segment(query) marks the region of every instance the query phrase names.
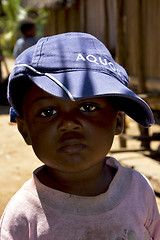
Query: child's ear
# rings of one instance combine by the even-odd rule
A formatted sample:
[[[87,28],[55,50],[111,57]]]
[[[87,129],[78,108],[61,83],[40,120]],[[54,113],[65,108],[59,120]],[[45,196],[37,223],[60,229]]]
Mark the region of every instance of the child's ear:
[[[122,133],[124,126],[124,113],[122,112],[118,112],[117,115],[117,121],[116,126],[115,135],[118,135]]]
[[[31,145],[31,141],[30,136],[28,132],[26,124],[23,118],[22,117],[18,117],[16,118],[17,126],[19,131],[23,137],[25,141],[27,144],[27,145]]]

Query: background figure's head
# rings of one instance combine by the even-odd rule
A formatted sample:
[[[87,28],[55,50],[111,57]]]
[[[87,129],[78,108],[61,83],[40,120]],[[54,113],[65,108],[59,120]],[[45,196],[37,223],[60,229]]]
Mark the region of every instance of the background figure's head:
[[[19,27],[21,32],[25,38],[35,37],[36,33],[36,28],[34,20],[27,18],[29,19],[25,19],[20,22],[20,26]]]

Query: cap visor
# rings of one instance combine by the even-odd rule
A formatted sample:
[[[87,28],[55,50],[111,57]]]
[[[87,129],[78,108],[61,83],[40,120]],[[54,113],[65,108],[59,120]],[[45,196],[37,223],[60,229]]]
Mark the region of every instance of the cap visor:
[[[50,74],[66,87],[75,100],[86,98],[112,96],[118,97],[118,103],[122,111],[123,111],[141,125],[145,127],[148,127],[154,124],[154,117],[152,112],[148,104],[128,88],[122,84],[119,80],[112,76],[106,75],[106,74],[94,71],[71,71],[69,72],[63,72],[54,74],[52,73]],[[57,97],[68,98],[68,97],[64,90],[59,86],[52,80],[46,76],[30,76],[31,80],[39,87],[50,94]]]

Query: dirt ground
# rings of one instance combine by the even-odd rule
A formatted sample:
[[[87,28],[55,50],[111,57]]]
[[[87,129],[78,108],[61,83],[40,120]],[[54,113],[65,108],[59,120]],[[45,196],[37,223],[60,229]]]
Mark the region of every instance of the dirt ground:
[[[33,152],[31,147],[26,145],[24,141],[18,131],[16,125],[9,125],[9,106],[0,106],[0,135],[1,133],[0,142],[0,200],[0,217],[6,205],[15,192],[22,186],[24,182],[31,178],[33,170],[42,164],[36,157]],[[136,125],[129,121],[129,131],[135,134],[137,131]],[[130,141],[128,147],[137,149],[141,145],[136,141]],[[119,148],[119,142],[117,137],[113,145],[113,149]],[[11,70],[13,66],[13,60],[9,65]],[[159,143],[155,143],[154,148],[158,148]],[[160,201],[158,197],[157,200],[160,211]],[[160,132],[160,126],[158,128],[159,132]]]

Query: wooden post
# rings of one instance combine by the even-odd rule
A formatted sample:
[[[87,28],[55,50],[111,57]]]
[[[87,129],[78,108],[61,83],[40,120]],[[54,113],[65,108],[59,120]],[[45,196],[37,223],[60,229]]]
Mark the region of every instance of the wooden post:
[[[107,2],[108,1],[104,0],[104,5],[105,19],[105,34],[104,32],[105,36],[105,45],[108,46],[109,44],[109,38],[108,40],[109,36],[109,30],[108,15],[108,11]]]
[[[138,5],[138,80],[139,78],[138,85],[138,89],[140,93],[145,93],[146,91],[146,80],[145,63],[145,42],[143,26],[143,0],[139,0],[137,1]],[[149,138],[149,130],[150,129],[139,126],[139,128],[141,136],[147,137],[148,136]],[[150,149],[150,141],[148,140],[144,140],[141,142],[141,146],[147,149]]]
[[[116,56],[118,63],[124,67],[126,70],[126,55],[125,38],[125,28],[124,24],[125,10],[125,0],[117,0],[117,43]],[[120,142],[120,147],[126,147],[126,139],[120,136],[119,138]],[[125,135],[126,129],[125,125],[124,123],[124,128],[123,132]]]
[[[117,43],[116,56],[119,64],[123,66],[126,70],[126,54],[125,37],[125,28],[124,24],[125,16],[125,0],[117,0]]]
[[[84,0],[84,32],[87,32],[87,5],[88,1],[86,0]]]
[[[139,0],[137,1],[138,7],[138,40],[138,47],[137,45],[138,51],[138,84],[138,89],[140,93],[144,93],[146,92],[145,79],[145,43],[144,38],[143,21],[143,0]]]

